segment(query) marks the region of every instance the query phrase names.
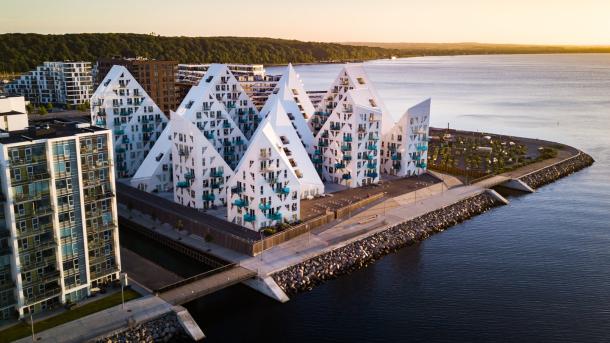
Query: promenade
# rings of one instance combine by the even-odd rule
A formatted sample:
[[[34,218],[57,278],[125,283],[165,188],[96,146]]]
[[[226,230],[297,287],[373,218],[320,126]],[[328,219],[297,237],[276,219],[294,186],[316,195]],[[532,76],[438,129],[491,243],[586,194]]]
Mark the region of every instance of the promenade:
[[[170,312],[173,306],[162,299],[150,295],[124,303],[126,304],[124,310],[121,304],[50,329],[36,334],[37,342],[60,343],[76,343],[85,342],[124,328],[146,322],[161,316]],[[19,343],[27,343],[32,342],[32,336],[18,340]]]

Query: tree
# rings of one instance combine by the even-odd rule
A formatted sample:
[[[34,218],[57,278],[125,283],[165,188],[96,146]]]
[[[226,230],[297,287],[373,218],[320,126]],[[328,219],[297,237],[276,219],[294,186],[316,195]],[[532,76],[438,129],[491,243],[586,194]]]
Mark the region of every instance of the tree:
[[[52,103],[48,103],[47,102],[46,107],[48,111],[52,111],[53,109],[53,105]]]
[[[34,112],[35,108],[35,106],[33,104],[29,103],[26,106],[26,110],[28,114],[30,114]]]
[[[47,107],[41,106],[40,106],[38,110],[38,113],[41,115],[46,115],[48,112],[46,108]]]

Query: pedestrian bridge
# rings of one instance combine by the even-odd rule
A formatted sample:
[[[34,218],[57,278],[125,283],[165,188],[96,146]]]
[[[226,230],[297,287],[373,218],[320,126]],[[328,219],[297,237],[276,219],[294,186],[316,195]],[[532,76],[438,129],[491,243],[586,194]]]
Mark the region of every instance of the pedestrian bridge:
[[[194,276],[155,290],[158,296],[167,302],[174,305],[179,305],[187,303],[201,297],[255,277],[257,273],[253,271],[235,264],[231,264],[200,274]]]

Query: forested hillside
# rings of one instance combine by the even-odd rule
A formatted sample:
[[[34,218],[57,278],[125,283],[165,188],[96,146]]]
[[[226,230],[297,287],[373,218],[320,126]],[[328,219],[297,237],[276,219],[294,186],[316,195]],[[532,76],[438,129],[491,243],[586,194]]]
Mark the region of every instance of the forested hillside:
[[[167,37],[152,35],[121,33],[102,33],[98,34],[73,34],[53,35],[31,34],[0,34],[0,72],[20,72],[29,70],[44,61],[59,60],[83,60],[93,62],[100,57],[127,56],[139,56],[156,59],[176,60],[182,63],[205,63],[209,62],[281,64],[290,62],[295,63],[306,63],[328,61],[364,60],[368,59],[385,58],[398,54],[398,50],[375,47],[354,46],[331,43],[304,42],[300,41],[264,38],[222,37]]]

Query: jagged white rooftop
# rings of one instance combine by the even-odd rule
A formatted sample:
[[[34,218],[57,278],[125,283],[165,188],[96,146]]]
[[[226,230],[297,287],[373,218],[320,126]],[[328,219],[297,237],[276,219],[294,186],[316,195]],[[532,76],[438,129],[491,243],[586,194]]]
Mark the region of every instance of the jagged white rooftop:
[[[312,152],[314,137],[308,125],[308,121],[312,118],[315,111],[310,99],[304,88],[301,80],[291,64],[289,64],[277,84],[271,96],[269,97],[261,111],[261,115],[265,117],[275,105],[277,99],[280,100],[285,111],[292,122],[295,129],[307,151]]]
[[[324,185],[317,172],[294,126],[294,121],[291,121],[283,105],[283,101],[276,97],[267,102],[270,108],[269,112],[261,125],[265,127],[267,123],[271,124],[275,133],[280,137],[285,155],[289,159],[290,165],[295,172],[301,185],[301,196],[305,197],[324,194]]]
[[[382,114],[381,133],[384,134],[390,131],[394,125],[395,121],[387,109],[365,71],[362,64],[348,64],[344,66],[335,80],[318,105],[317,112],[326,113],[325,116],[316,115],[318,123],[310,121],[310,126],[317,132],[321,126],[325,123],[326,119],[349,90],[369,89],[372,98],[375,102],[377,107],[381,109]]]

